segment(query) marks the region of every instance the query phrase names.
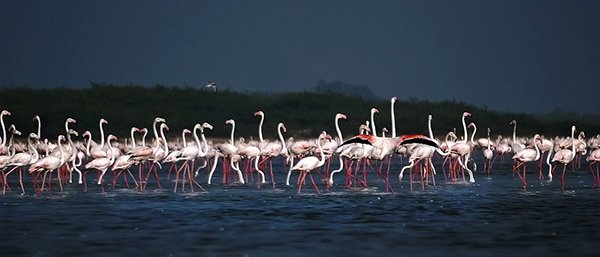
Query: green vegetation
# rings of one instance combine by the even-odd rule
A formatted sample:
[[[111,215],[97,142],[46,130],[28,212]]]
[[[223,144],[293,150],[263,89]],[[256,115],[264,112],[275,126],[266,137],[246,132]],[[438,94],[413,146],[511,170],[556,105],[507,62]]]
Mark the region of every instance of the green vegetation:
[[[49,89],[10,88],[0,90],[0,108],[11,111],[13,116],[5,117],[6,125],[14,124],[25,135],[36,130],[32,117],[39,115],[42,121],[42,137],[53,138],[60,133],[64,133],[64,121],[70,116],[78,121],[72,127],[81,133],[89,129],[97,140],[98,136],[98,122],[101,117],[107,119],[106,131],[121,137],[128,137],[131,126],[150,128],[154,117],[165,117],[170,128],[169,137],[179,136],[182,128],[192,128],[195,123],[210,122],[216,129],[206,134],[210,137],[228,138],[231,128],[223,123],[230,118],[236,119],[236,137],[256,138],[259,119],[252,114],[259,109],[266,113],[264,128],[265,138],[276,138],[276,124],[283,121],[288,129],[286,136],[301,137],[315,137],[322,130],[335,134],[333,119],[336,113],[340,112],[348,115],[348,120],[339,122],[346,137],[356,134],[359,124],[370,118],[370,109],[374,107],[380,110],[375,119],[379,134],[383,127],[390,129],[390,100],[344,94],[334,91],[323,92],[255,93],[241,93],[228,90],[216,92],[211,92],[188,87],[162,86],[147,87],[135,85],[118,86],[93,84],[89,89],[69,89],[65,88]],[[513,133],[509,123],[513,119],[518,120],[518,135],[541,134],[567,136],[571,124],[577,125],[579,131],[586,131],[590,136],[600,131],[599,117],[555,115],[546,118],[520,113],[503,113],[454,101],[432,102],[412,99],[408,101],[397,101],[395,109],[398,134],[411,133],[427,133],[427,115],[432,113],[434,133],[441,137],[454,128],[461,132],[461,115],[466,110],[473,114],[471,120],[478,125],[478,137],[485,136],[486,127],[492,128],[492,136],[500,134],[507,135]]]

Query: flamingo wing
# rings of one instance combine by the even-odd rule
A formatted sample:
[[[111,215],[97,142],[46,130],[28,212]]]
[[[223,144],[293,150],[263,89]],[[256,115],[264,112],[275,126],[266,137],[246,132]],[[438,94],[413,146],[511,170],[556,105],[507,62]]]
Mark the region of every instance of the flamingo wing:
[[[398,145],[413,144],[413,143],[426,145],[441,149],[441,147],[438,143],[427,136],[419,134],[407,134],[409,135],[405,135],[399,136],[399,138]]]
[[[349,144],[355,143],[364,144],[373,145],[373,136],[365,134],[359,134],[349,139],[342,143],[339,147]]]

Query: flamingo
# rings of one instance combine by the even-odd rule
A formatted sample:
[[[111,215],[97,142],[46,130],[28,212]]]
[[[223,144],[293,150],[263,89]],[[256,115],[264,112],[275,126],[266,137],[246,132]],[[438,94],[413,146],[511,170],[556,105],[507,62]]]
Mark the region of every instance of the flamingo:
[[[539,161],[539,178],[541,182],[544,178],[543,175],[542,166],[542,162],[544,158],[545,153],[548,153],[548,156],[551,155],[554,143],[550,140],[543,138],[545,137],[540,137],[540,140],[536,142],[538,142],[538,147],[540,150],[541,155]]]
[[[511,158],[516,161],[517,165],[516,165],[513,170],[519,176],[523,183],[523,189],[526,189],[527,184],[526,179],[526,167],[527,163],[532,162],[538,161],[540,158],[540,151],[538,147],[537,141],[541,139],[539,134],[535,134],[533,140],[534,149],[528,148],[524,148],[515,153],[515,155]],[[520,176],[519,169],[523,165],[523,175]]]
[[[470,161],[470,157],[472,150],[472,143],[467,141],[468,136],[466,123],[465,118],[472,115],[468,112],[464,112],[462,116],[462,122],[464,134],[463,140],[456,142],[450,146],[450,150],[451,154],[449,156],[456,159],[458,163],[463,169],[467,170],[469,177],[469,182],[474,183],[475,181],[473,176],[473,172],[467,167],[469,159]],[[464,158],[464,163],[462,162]]]
[[[181,154],[178,156],[178,160],[185,160],[184,164],[176,171],[176,175],[175,186],[174,190],[176,193],[179,176],[179,173],[184,169],[184,178],[187,173],[190,184],[191,190],[193,191],[194,182],[199,188],[203,189],[195,180],[192,175],[190,165],[189,163],[191,160],[193,168],[193,163],[195,159],[204,157],[206,155],[206,151],[203,150],[200,140],[197,134],[197,131],[202,129],[202,124],[196,123],[193,129],[193,136],[195,140],[196,145],[189,144],[184,147],[180,150]],[[185,180],[182,184],[182,190],[184,190]]]
[[[320,151],[321,155],[320,159],[315,156],[308,156],[301,159],[290,169],[293,170],[300,170],[300,178],[298,184],[298,194],[301,190],[306,176],[308,173],[317,193],[321,193],[320,192],[310,172],[315,169],[324,165],[326,159],[323,153],[322,148],[322,140],[326,139],[330,140],[332,138],[323,131],[320,135],[317,140],[317,147]]]
[[[108,157],[109,155],[106,148],[105,147],[105,142],[104,135],[103,124],[108,124],[107,120],[103,118],[101,118],[99,122],[100,134],[100,145],[93,146],[90,150],[88,155],[93,158],[97,158]],[[90,135],[90,139],[91,141],[91,137]]]
[[[38,153],[33,145],[33,140],[37,140],[39,139],[35,133],[30,133],[27,140],[28,144],[29,152],[24,152],[15,154],[9,161],[6,165],[6,167],[14,167],[4,175],[4,181],[3,194],[4,194],[8,185],[8,175],[14,171],[18,169],[19,175],[19,181],[23,196],[25,193],[22,177],[23,167],[27,165],[30,165],[38,161],[39,157]]]
[[[422,160],[426,162],[427,169],[432,169],[432,175],[434,186],[435,184],[435,179],[434,175],[436,174],[435,167],[433,166],[432,159],[434,152],[438,152],[440,155],[445,156],[449,154],[441,151],[441,146],[440,148],[428,145],[419,145],[415,147],[409,158],[409,165],[402,168],[399,174],[399,180],[401,181],[403,177],[404,170],[408,169],[412,169],[416,164]],[[432,115],[428,115],[428,127],[429,137],[434,143],[439,145],[439,143],[434,137],[431,124],[432,120]],[[427,170],[424,170],[423,175],[419,176],[422,178],[421,184],[424,191],[424,180],[425,176],[422,176],[427,174]],[[411,191],[412,189],[412,175],[411,177]]]
[[[225,120],[225,124],[228,124],[232,126],[230,140],[227,142],[217,145],[218,150],[224,159],[229,158],[230,166],[237,172],[239,181],[241,184],[245,184],[245,179],[244,181],[243,175],[240,169],[234,164],[238,161],[236,159],[240,157],[237,154],[237,148],[234,143],[235,123],[234,119]],[[216,168],[219,156],[217,153],[214,158],[213,166],[208,176],[208,183],[210,186],[212,177]],[[224,177],[223,179],[226,183],[226,171],[224,171]],[[225,164],[224,167],[225,170]]]
[[[92,161],[88,162],[85,166],[86,169],[95,169],[97,170],[101,173],[98,179],[97,183],[98,185],[102,185],[103,178],[106,172],[110,166],[114,164],[115,158],[114,152],[110,149],[110,154],[111,154],[110,158],[102,157],[93,159]],[[107,139],[108,143],[108,147],[112,149],[111,140],[117,140],[116,136],[112,135],[109,135]]]
[[[297,140],[290,144],[289,151],[289,156],[290,168],[288,171],[286,178],[286,185],[289,186],[290,184],[290,178],[292,170],[291,169],[294,165],[294,160],[296,156],[303,156],[307,153],[315,148],[314,144],[306,140]]]
[[[2,128],[2,138],[0,138],[0,154],[2,154],[8,152],[8,149],[6,143],[6,130],[4,122],[4,116],[11,116],[11,112],[10,112],[6,110],[2,110],[2,112],[0,112],[0,124]]]
[[[590,153],[586,159],[588,161],[590,170],[594,179],[594,184],[596,188],[600,187],[600,172],[599,168],[600,158],[600,149],[595,149]],[[596,171],[594,172],[593,166],[595,165],[596,167]]]
[[[492,170],[492,166],[493,164],[492,160],[493,156],[493,152],[491,149],[492,143],[490,139],[490,132],[491,132],[490,128],[487,128],[487,142],[486,147],[483,151],[484,158],[485,160],[484,167],[484,171],[486,171],[488,176],[489,176]]]
[[[336,141],[337,141],[338,146],[344,141],[343,136],[341,130],[339,126],[339,120],[342,119],[346,120],[347,118],[346,114],[341,113],[337,113],[335,116],[334,121],[335,126],[337,135]],[[328,187],[331,187],[333,184],[333,178],[335,174],[343,170],[343,162],[342,155],[338,155],[339,165],[338,169],[334,170],[330,173],[328,183]],[[337,151],[337,146],[336,149]]]
[[[577,128],[573,125],[571,128],[571,137],[572,145],[571,150],[566,149],[562,149],[556,152],[553,157],[551,163],[555,163],[557,162],[563,164],[563,171],[561,177],[560,175],[561,185],[561,189],[564,191],[565,178],[564,177],[565,175],[566,165],[573,161],[576,155],[575,142],[574,134]],[[552,169],[552,173],[553,173],[555,168],[556,168],[556,164]]]
[[[130,176],[133,180],[136,185],[136,188],[140,187],[129,169],[136,162],[132,159],[132,155],[129,151],[136,149],[136,142],[134,134],[141,130],[136,127],[132,127],[130,130],[131,143],[131,147],[127,154],[122,155],[116,158],[111,168],[113,172],[113,188],[115,187],[118,178],[122,172],[126,171]],[[124,180],[128,188],[127,178],[124,174]],[[117,174],[116,171],[120,171]]]
[[[522,149],[526,147],[518,141],[516,137],[517,122],[516,120],[512,120],[509,124],[509,125],[513,126],[512,142],[512,146],[511,148],[514,154],[518,152]]]
[[[52,155],[48,155],[42,159],[39,160],[33,164],[29,168],[29,173],[40,172],[44,172],[42,182],[43,180],[42,186],[40,191],[43,191],[45,183],[45,179],[48,173],[50,173],[58,168],[63,165],[65,161],[63,153],[62,143],[65,139],[65,135],[59,135],[57,141],[58,147],[60,152],[60,156],[58,157]],[[62,192],[62,185],[59,179],[59,184],[61,187]]]

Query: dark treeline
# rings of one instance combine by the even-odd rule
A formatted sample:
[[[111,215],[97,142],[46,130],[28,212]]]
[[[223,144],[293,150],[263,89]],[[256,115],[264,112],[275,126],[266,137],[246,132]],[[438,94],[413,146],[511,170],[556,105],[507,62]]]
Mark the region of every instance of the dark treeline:
[[[100,118],[106,118],[109,122],[104,131],[123,137],[128,137],[131,126],[151,128],[154,117],[165,117],[170,128],[169,137],[179,136],[183,128],[192,128],[195,123],[210,122],[215,128],[213,132],[207,132],[208,137],[228,138],[231,128],[223,123],[232,117],[236,122],[236,137],[257,138],[257,127],[260,119],[253,116],[254,111],[263,110],[266,114],[264,132],[266,138],[276,138],[276,124],[283,121],[288,129],[286,137],[315,137],[323,130],[335,135],[333,118],[339,112],[348,115],[348,120],[339,122],[346,138],[358,132],[358,126],[370,118],[370,110],[373,106],[381,111],[374,117],[379,134],[384,127],[391,129],[389,99],[382,100],[333,93],[304,92],[274,93],[245,93],[230,91],[211,92],[189,87],[161,86],[148,87],[131,85],[126,86],[100,85],[96,84],[87,89],[70,89],[66,88],[46,89],[12,88],[0,90],[0,108],[11,111],[12,115],[4,119],[7,126],[14,124],[25,135],[36,130],[32,117],[39,115],[42,121],[42,137],[53,138],[64,131],[64,122],[69,116],[78,120],[72,127],[80,133],[90,129],[96,141],[99,135],[98,122]],[[440,138],[455,127],[462,135],[461,116],[465,110],[473,114],[471,119],[478,127],[477,137],[485,137],[487,127],[491,127],[493,139],[497,134],[508,135],[513,132],[509,122],[514,119],[518,121],[518,135],[530,135],[538,133],[550,136],[568,136],[572,124],[577,125],[579,131],[586,131],[590,135],[600,132],[600,126],[597,117],[591,119],[581,116],[546,119],[522,113],[503,113],[454,101],[432,102],[412,99],[408,101],[398,101],[395,106],[397,133],[427,133],[427,114],[433,114],[433,131]]]

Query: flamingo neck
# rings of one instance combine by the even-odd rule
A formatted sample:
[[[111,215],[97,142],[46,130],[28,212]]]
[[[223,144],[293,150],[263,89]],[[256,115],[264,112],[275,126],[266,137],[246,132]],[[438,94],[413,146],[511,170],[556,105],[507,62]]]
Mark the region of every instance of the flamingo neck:
[[[260,114],[261,118],[258,129],[259,141],[260,143],[264,142],[263,133],[262,129],[264,120],[264,115]]]
[[[135,131],[134,129],[131,129],[130,134],[131,139],[132,149],[135,149],[136,148],[136,144],[134,135]]]
[[[146,146],[145,139],[147,137],[148,131],[146,130],[143,135],[142,138],[142,147],[145,147]]]
[[[513,142],[516,143],[516,129],[517,123],[515,122],[513,126],[513,136],[512,134],[513,138]]]
[[[182,131],[182,146],[185,147],[187,146],[187,142],[185,134],[186,134],[185,131],[186,130]],[[195,133],[195,128],[194,131]]]
[[[466,142],[468,137],[468,133],[466,125],[465,118],[467,116],[463,115],[462,118],[462,123],[464,134],[464,141]]]
[[[86,147],[86,154],[89,156],[91,156],[90,152],[91,142],[92,142],[91,133],[88,137],[88,139]]]
[[[200,126],[196,126],[193,131],[193,136],[197,146],[198,150],[197,156],[204,156],[206,153],[202,151],[202,147],[200,141],[200,140],[197,134],[197,130],[198,130]]]
[[[2,138],[0,138],[0,143],[2,143],[2,145],[6,145],[6,131],[5,124],[3,118],[4,114],[0,114],[0,124],[2,128]]]
[[[396,137],[396,126],[395,117],[395,113],[394,106],[395,102],[392,98],[391,105],[391,137],[394,138]]]
[[[41,138],[41,120],[38,118],[40,117],[36,118],[37,122],[37,134],[38,138]]]
[[[475,145],[474,137],[476,133],[477,129],[476,125],[473,122],[473,126],[474,128],[473,133],[472,133],[470,138],[471,144]]]
[[[286,140],[285,142],[282,132],[282,128],[283,128],[280,124],[278,127],[278,135],[280,142],[281,140],[282,146],[282,151],[287,154],[287,149]]]
[[[111,142],[112,138],[113,137],[109,138],[107,142],[109,149],[110,153],[111,152],[110,165],[113,165],[115,161],[115,155]]]
[[[336,117],[335,122],[335,126],[338,137],[340,142],[337,143],[340,143],[344,141],[343,139],[341,130],[339,126],[339,117]]]
[[[64,154],[61,141],[61,140],[60,136],[58,140],[58,145],[60,156],[60,162],[61,166],[65,161],[64,158]]]
[[[159,142],[159,137],[156,127],[157,123],[156,119],[153,124],[153,131],[155,138],[155,143],[157,148],[159,143],[158,140]]]
[[[536,142],[537,139],[539,139],[539,137],[534,137],[533,143],[534,145],[535,151],[536,149],[536,154],[535,159],[536,161],[539,160],[540,156],[540,150]]]
[[[162,141],[163,139],[164,147],[165,155],[168,155],[168,146],[165,135],[164,134],[164,127],[161,126],[160,132],[161,136]]]
[[[233,121],[231,124],[232,126],[230,138],[230,143],[233,144],[234,144],[234,136],[235,128],[235,124]]]
[[[30,164],[37,162],[38,158],[39,160],[39,154],[38,152],[35,148],[32,142],[31,143],[31,138],[28,138],[28,146],[29,146],[33,156],[31,160],[30,159]]]
[[[373,136],[377,136],[375,123],[374,120],[374,116],[375,112],[373,111],[371,111],[371,124],[372,134]]]
[[[325,153],[323,152],[321,139],[319,139],[317,143],[318,148],[320,153],[321,153],[321,157],[319,162],[317,166],[319,167],[324,165],[325,161]]]
[[[101,121],[99,124],[100,129],[101,139],[100,147],[103,148],[105,143],[104,136],[103,124]]]
[[[572,141],[572,156],[571,154],[572,159],[574,158],[576,153],[575,146],[575,139],[574,137],[575,129],[572,129],[571,137]]]

